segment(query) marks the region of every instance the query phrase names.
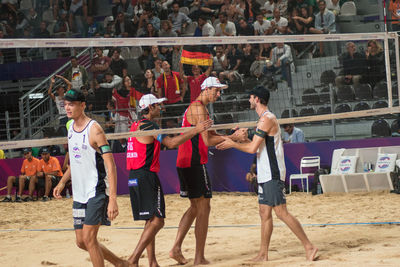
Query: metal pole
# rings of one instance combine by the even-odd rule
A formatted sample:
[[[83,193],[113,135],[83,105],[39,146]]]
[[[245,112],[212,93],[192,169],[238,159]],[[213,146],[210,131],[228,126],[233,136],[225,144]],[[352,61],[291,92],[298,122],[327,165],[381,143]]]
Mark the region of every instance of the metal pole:
[[[395,48],[396,66],[396,77],[400,77],[400,57],[399,48],[400,50],[399,43],[399,37],[400,36],[396,36],[395,41]],[[398,99],[400,103],[400,82],[397,82],[397,87]],[[389,103],[389,107],[392,107],[392,104]],[[395,34],[397,35],[397,33]]]
[[[388,41],[389,43],[388,35],[386,35],[384,39],[384,50],[385,56],[386,74],[387,83],[388,89],[387,87],[388,95],[388,106],[391,107],[392,107],[392,90],[391,71],[390,65],[389,50],[389,46]]]
[[[331,113],[335,112],[334,111],[335,106],[334,91],[333,85],[330,83],[329,82],[329,87],[331,108]],[[331,120],[332,124],[332,134],[333,140],[336,140],[336,123],[335,119],[333,119]]]
[[[31,114],[29,97],[28,96],[27,107],[27,114],[26,112],[27,120],[28,136],[31,140],[32,136],[32,129],[31,122],[32,124],[31,119]]]
[[[24,98],[20,98],[19,101],[19,111],[20,123],[21,135],[21,139],[24,139],[25,137],[25,132],[26,130],[24,126],[24,111],[23,104]]]
[[[7,140],[11,140],[10,129],[9,116],[9,112],[7,111],[5,111],[5,116],[6,128]]]

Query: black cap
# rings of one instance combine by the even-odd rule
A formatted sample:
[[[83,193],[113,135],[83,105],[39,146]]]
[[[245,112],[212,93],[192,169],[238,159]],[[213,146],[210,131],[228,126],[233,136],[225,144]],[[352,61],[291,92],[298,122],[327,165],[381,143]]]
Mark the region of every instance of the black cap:
[[[65,93],[64,98],[65,100],[73,102],[73,101],[77,101],[84,102],[86,101],[86,97],[85,96],[81,90],[73,89],[71,89]]]
[[[49,151],[48,147],[42,147],[40,151],[40,154],[49,153],[50,153],[50,149]]]
[[[268,89],[263,86],[260,85],[255,87],[249,91],[249,95],[254,95],[260,98],[265,100],[268,103],[270,97],[270,93]]]
[[[32,152],[32,149],[30,148],[24,148],[23,151],[24,155],[26,153]]]

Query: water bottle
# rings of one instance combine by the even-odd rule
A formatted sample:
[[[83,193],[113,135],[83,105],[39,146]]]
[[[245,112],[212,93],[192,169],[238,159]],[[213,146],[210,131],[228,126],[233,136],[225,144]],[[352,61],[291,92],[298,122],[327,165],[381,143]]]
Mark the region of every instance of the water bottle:
[[[322,194],[322,190],[321,185],[319,182],[317,185],[317,194]]]
[[[71,197],[70,194],[68,187],[66,190],[66,198],[70,198]]]

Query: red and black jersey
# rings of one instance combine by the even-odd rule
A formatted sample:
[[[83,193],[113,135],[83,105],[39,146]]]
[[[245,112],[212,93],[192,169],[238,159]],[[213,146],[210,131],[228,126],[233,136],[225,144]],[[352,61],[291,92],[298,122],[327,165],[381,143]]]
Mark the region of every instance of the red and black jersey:
[[[161,145],[159,139],[154,139],[154,142],[149,144],[144,144],[138,141],[136,137],[129,137],[127,144],[127,170],[134,170],[141,169],[148,170],[154,172],[159,172],[160,168],[159,159]],[[152,130],[159,129],[159,126],[157,124],[146,119],[141,119],[143,120],[135,121],[132,125],[130,131],[136,131],[140,126],[140,130]]]
[[[202,138],[200,134],[198,134],[178,147],[178,151],[177,162],[177,167],[182,168],[186,168],[199,165],[206,164],[208,161],[208,147],[204,143]],[[189,123],[187,119],[187,113],[190,107],[190,105],[185,111],[182,123],[182,127],[189,127],[194,126]],[[200,101],[193,101],[192,104],[196,102],[202,102]]]

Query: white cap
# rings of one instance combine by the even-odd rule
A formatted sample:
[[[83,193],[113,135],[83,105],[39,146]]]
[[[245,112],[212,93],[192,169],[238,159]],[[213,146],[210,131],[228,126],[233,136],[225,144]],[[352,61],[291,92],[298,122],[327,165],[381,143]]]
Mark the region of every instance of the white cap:
[[[152,94],[147,94],[142,96],[139,102],[139,105],[140,109],[145,109],[149,107],[151,105],[155,104],[159,104],[167,100],[166,98],[157,98]]]
[[[225,89],[229,86],[226,85],[221,83],[218,78],[214,77],[207,77],[209,78],[205,79],[201,85],[201,90],[203,90],[207,88],[214,87]]]

